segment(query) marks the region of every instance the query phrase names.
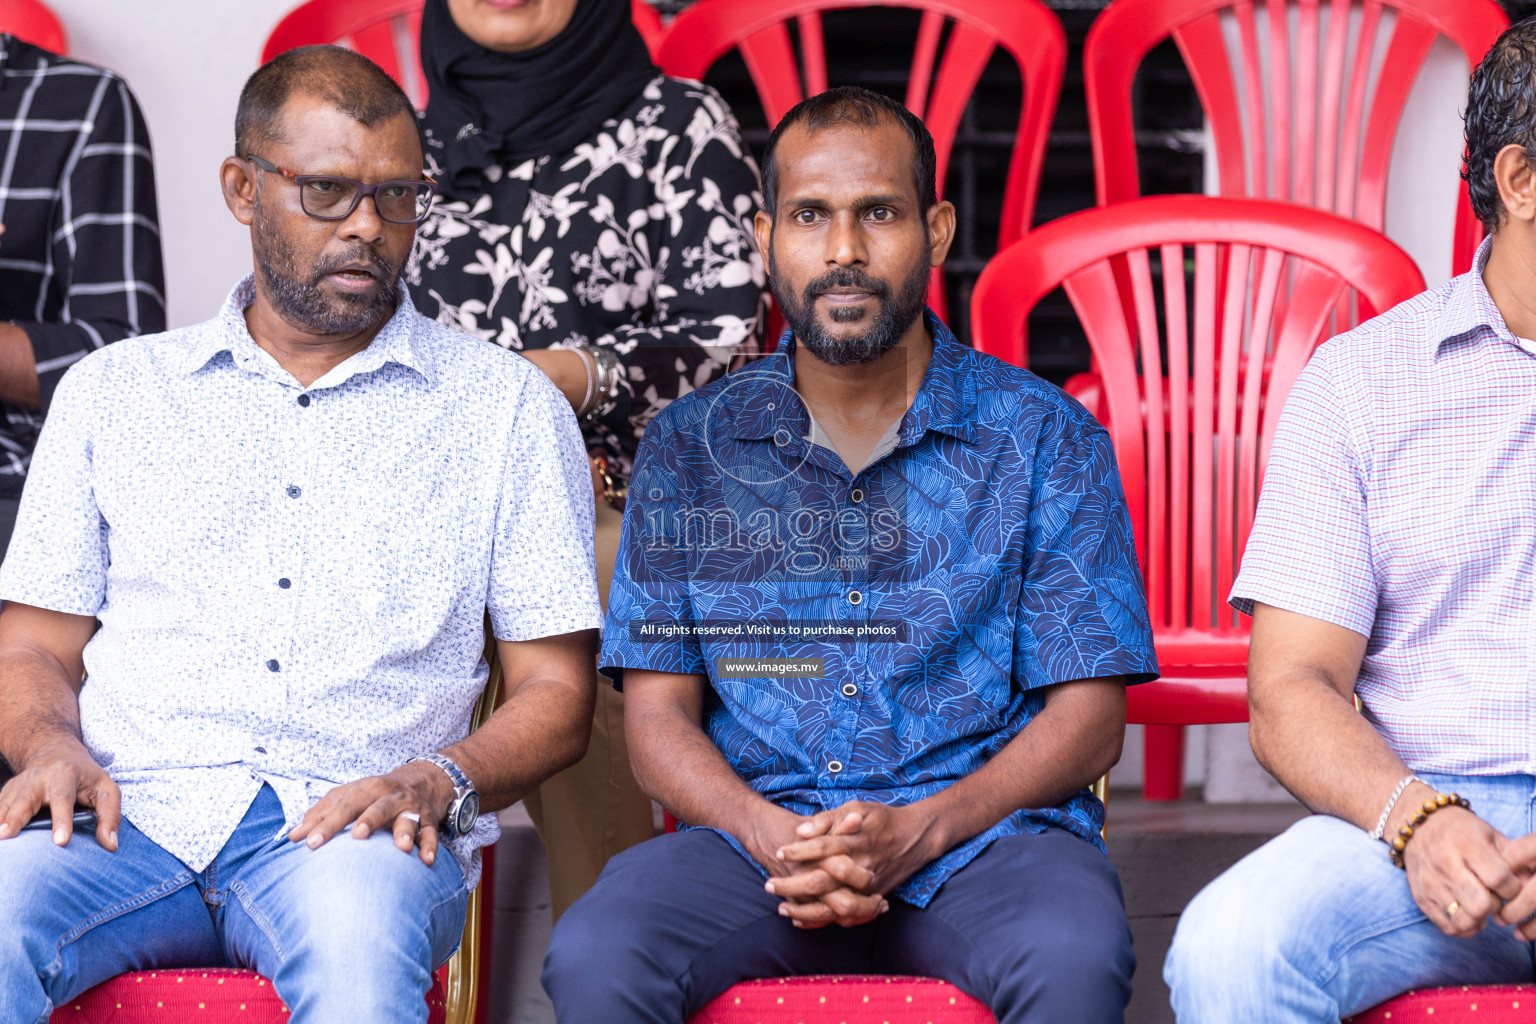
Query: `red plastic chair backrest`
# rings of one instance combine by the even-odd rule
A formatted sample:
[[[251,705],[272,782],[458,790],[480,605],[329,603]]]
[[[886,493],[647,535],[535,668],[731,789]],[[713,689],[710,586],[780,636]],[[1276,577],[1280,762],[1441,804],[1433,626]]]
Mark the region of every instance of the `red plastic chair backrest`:
[[[1292,200],[1355,218],[1379,230],[1384,224],[1389,163],[1405,102],[1432,46],[1441,35],[1456,45],[1474,68],[1509,22],[1495,0],[1115,0],[1094,23],[1084,49],[1084,72],[1099,203],[1105,205],[1140,195],[1131,99],[1136,70],[1153,46],[1172,36],[1188,67],[1214,139],[1220,193]],[[1482,233],[1461,185],[1451,262],[1455,274],[1468,270]]]
[[[60,55],[67,53],[67,37],[62,25],[53,11],[39,0],[0,0],[0,33],[11,34],[23,41]]]
[[[264,45],[261,58],[263,64],[282,52],[304,45],[338,43],[367,56],[399,82],[418,110],[426,107],[427,89],[420,65],[420,22],[424,0],[310,0],[286,14],[273,30]],[[631,14],[653,55],[664,32],[659,13],[643,0],[631,0]]]
[[[1047,223],[992,259],[976,284],[972,308],[975,347],[1018,363],[1025,319],[1041,297],[1062,286],[1082,323],[1102,379],[1110,430],[1141,560],[1160,658],[1172,664],[1213,664],[1240,651],[1248,624],[1224,606],[1251,526],[1267,453],[1285,397],[1351,290],[1362,304],[1383,311],[1424,290],[1423,279],[1411,258],[1385,236],[1357,222],[1298,204],[1249,199],[1165,195],[1086,211]]]
[[[873,7],[919,10],[922,16],[907,82],[905,106],[924,121],[934,139],[937,162],[936,191],[942,199],[950,153],[966,105],[994,49],[1000,45],[1017,62],[1023,83],[1021,111],[1005,186],[998,247],[1004,247],[1030,229],[1046,143],[1059,92],[1066,56],[1065,34],[1054,13],[1036,0],[700,0],[675,18],[659,50],[658,61],[667,75],[700,80],[715,61],[734,49],[740,53],[757,90],[769,126],[775,125],[798,101],[826,90],[829,84],[822,23],[822,12]],[[934,270],[928,300],[941,317],[947,313],[942,271]],[[788,28],[790,20],[798,26],[799,60]],[[939,51],[947,21],[954,22],[942,57]]]
[[[733,49],[739,50],[754,83],[770,127],[801,99],[829,88],[821,16],[824,11],[877,7],[919,10],[922,16],[906,89],[905,106],[925,121],[936,142],[938,194],[943,196],[948,160],[964,109],[994,49],[1000,45],[1018,63],[1025,88],[1005,192],[999,247],[1005,246],[1029,230],[1047,138],[1059,92],[1066,55],[1065,33],[1055,15],[1037,0],[700,0],[675,18],[659,50],[659,63],[669,75],[700,80],[714,62]],[[793,20],[799,28],[798,61],[787,25]],[[954,23],[942,56],[939,51],[947,21]]]

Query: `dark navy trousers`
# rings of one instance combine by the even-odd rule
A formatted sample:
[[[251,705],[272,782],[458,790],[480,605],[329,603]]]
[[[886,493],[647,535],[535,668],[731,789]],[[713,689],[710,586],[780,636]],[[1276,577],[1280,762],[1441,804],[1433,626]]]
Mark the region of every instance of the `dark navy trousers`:
[[[561,1024],[683,1024],[687,1016],[738,981],[801,974],[880,973],[944,978],[991,1007],[1000,1024],[1105,1024],[1122,1022],[1135,962],[1118,876],[1106,857],[1086,842],[1061,830],[999,839],[948,880],[925,909],[892,898],[890,912],[859,928],[798,929],[777,913],[778,900],[764,890],[762,874],[715,832],[698,830],[663,836],[631,848],[610,860],[594,888],[562,917],[553,933],[542,977]]]

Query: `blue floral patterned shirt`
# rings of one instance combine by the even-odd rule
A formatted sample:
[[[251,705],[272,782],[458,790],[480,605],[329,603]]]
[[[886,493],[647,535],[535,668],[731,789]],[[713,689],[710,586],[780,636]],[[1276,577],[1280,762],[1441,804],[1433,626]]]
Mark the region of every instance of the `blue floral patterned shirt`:
[[[898,430],[856,474],[825,444],[794,388],[794,341],[787,332],[778,352],[671,404],[649,428],[638,451],[600,661],[619,686],[624,668],[707,675],[706,729],[733,767],[759,794],[805,815],[860,799],[901,806],[928,797],[980,768],[1042,710],[1046,686],[1109,675],[1145,682],[1157,673],[1140,572],[1110,439],[1082,407],[1030,373],[965,347],[930,313],[935,349],[920,387]],[[1098,846],[1104,808],[1087,790],[1058,806],[1017,811],[915,874],[894,895],[924,907],[948,878],[998,837],[1061,827]]]

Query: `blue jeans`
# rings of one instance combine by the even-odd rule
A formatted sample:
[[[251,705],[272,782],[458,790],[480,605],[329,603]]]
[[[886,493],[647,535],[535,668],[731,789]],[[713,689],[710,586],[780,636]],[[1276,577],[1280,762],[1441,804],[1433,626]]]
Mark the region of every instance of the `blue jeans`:
[[[1405,873],[1390,863],[1385,845],[1340,819],[1322,815],[1307,817],[1233,866],[1203,890],[1184,911],[1163,970],[1180,1024],[1220,1024],[1261,1020],[1270,1023],[1337,1021],[1411,989],[1429,986],[1532,982],[1533,945],[1515,938],[1511,929],[1492,923],[1471,940],[1446,936],[1427,919],[1412,900]],[[1440,792],[1456,792],[1470,799],[1474,812],[1512,839],[1536,830],[1536,779],[1530,776],[1470,777],[1420,774]]]
[[[560,918],[552,936],[542,978],[561,1024],[678,1024],[739,980],[813,973],[891,973],[941,977],[990,1006],[1000,1024],[1120,1024],[1135,962],[1117,873],[1106,857],[1087,842],[1060,829],[1045,832],[1000,838],[947,881],[925,910],[892,898],[890,912],[858,928],[797,929],[777,913],[778,899],[765,892],[763,875],[719,835],[706,829],[666,835],[631,848],[611,859],[594,887]]]
[[[77,831],[65,848],[54,846],[48,829],[29,830],[0,843],[0,1003],[5,1021],[46,1023],[53,1006],[126,971],[189,966],[234,966],[252,969],[269,978],[292,1012],[293,1024],[319,1024],[424,1021],[432,971],[458,948],[468,903],[461,870],[446,850],[429,869],[416,854],[399,851],[386,833],[358,841],[343,833],[316,851],[281,836],[284,814],[275,792],[265,785],[212,865],[196,874],[124,820],[119,829],[119,851],[110,854],[96,843],[93,833]]]

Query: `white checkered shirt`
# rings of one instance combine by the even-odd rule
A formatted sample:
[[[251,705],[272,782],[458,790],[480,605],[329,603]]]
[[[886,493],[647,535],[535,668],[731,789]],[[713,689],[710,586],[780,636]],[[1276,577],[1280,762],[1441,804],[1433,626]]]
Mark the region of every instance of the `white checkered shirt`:
[[[1320,346],[1293,389],[1278,426],[1256,519],[1230,603],[1247,613],[1256,601],[1338,624],[1370,638],[1356,688],[1370,718],[1413,770],[1478,775],[1536,772],[1536,408],[1536,341],[1520,341],[1509,332],[1480,275],[1492,241],[1485,241],[1471,271]]]
[[[210,322],[113,344],[81,360],[65,377],[42,432],[0,578],[0,598],[100,620],[85,649],[80,711],[84,743],[122,789],[124,815],[148,837],[198,872],[212,862],[265,782],[280,796],[289,828],[333,786],[393,770],[410,758],[463,740],[488,671],[482,655],[486,612],[499,639],[518,641],[601,627],[594,566],[592,481],[571,405],[530,362],[419,316],[408,296],[372,343],[305,389],[250,337],[242,311],[254,295],[249,276]],[[495,815],[485,814],[471,835],[451,846],[472,886],[479,872],[474,850],[498,836]]]

